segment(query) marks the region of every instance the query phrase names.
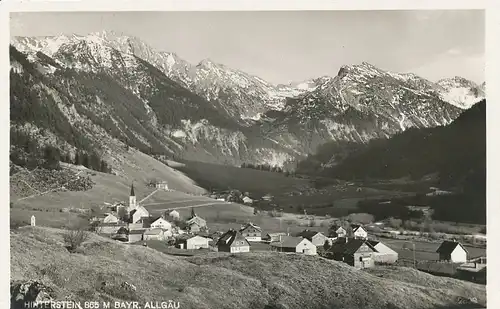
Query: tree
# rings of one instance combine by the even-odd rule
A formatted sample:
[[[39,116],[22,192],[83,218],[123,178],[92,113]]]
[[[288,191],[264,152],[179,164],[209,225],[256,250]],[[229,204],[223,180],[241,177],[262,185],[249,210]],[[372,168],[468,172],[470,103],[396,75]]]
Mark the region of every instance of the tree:
[[[52,146],[48,145],[44,148],[44,167],[48,169],[59,169],[60,167],[60,162],[59,164],[60,158],[60,154],[58,149]]]
[[[329,240],[325,240],[325,242],[323,247],[326,251],[327,250],[330,248],[330,241]]]
[[[119,207],[117,213],[119,219],[124,222],[128,222],[129,220],[129,214],[125,208],[126,207]]]
[[[89,232],[84,229],[80,226],[81,227],[74,227],[67,229],[63,235],[63,239],[66,244],[66,248],[71,252],[75,252],[89,237]]]
[[[77,151],[75,154],[74,164],[77,165],[81,165],[81,160],[80,153]]]

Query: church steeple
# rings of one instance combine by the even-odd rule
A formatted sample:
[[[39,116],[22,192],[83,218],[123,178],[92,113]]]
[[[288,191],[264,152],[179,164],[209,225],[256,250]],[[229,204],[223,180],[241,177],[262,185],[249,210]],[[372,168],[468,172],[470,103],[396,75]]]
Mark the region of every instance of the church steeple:
[[[192,208],[191,211],[191,218],[192,218],[196,217],[195,210],[194,212],[194,208]]]
[[[132,182],[131,189],[129,199],[129,211],[131,211],[137,208],[137,203],[135,194],[134,189],[133,183]]]

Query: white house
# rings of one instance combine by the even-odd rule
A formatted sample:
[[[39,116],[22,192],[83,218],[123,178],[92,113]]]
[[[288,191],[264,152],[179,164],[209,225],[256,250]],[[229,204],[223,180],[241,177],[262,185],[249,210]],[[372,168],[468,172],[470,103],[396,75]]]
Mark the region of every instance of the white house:
[[[182,246],[186,249],[192,249],[209,248],[209,243],[210,239],[205,237],[199,236],[198,235],[186,239],[181,243],[185,244]]]
[[[146,230],[143,234],[143,240],[163,240],[165,239],[164,230],[163,230],[160,228],[154,228]]]
[[[250,205],[253,204],[253,201],[250,197],[246,196],[244,198],[243,196],[243,200],[242,198],[244,204]]]
[[[248,223],[244,226],[242,226],[239,232],[245,237],[247,241],[252,242],[258,242],[262,241],[262,230],[260,227],[255,225],[251,223]]]
[[[378,241],[369,240],[368,242],[367,240],[368,245],[374,249],[375,249],[374,257],[373,257],[375,262],[386,263],[390,264],[395,263],[398,259],[398,253],[386,245]]]
[[[337,237],[346,237],[347,233],[347,232],[343,227],[340,227],[335,231],[337,235]]]
[[[365,239],[368,237],[368,233],[367,232],[362,226],[358,226],[354,225],[353,228],[353,235],[355,239]]]
[[[180,215],[178,211],[174,210],[172,211],[168,214],[170,218],[175,219],[173,220],[178,220],[180,219]]]
[[[112,214],[108,214],[103,220],[102,222],[105,223],[118,223],[119,221],[119,220],[116,216]]]
[[[306,238],[300,237],[284,236],[279,238],[280,240],[276,242],[271,242],[270,244],[274,251],[283,252],[289,252],[302,253],[308,255],[317,255],[317,249],[315,245],[310,241]]]
[[[130,212],[132,220],[132,223],[135,223],[139,222],[142,218],[149,217],[149,212],[142,206],[137,206],[134,210]]]
[[[467,262],[468,252],[463,245],[458,242],[445,240],[436,251],[439,255],[439,259],[449,261],[455,263],[463,263]]]
[[[163,218],[160,217],[151,223],[150,227],[153,228],[160,228],[162,229],[171,231],[172,229],[172,224]]]
[[[168,188],[168,183],[165,181],[161,181],[156,183],[156,187],[157,189],[166,190],[167,192]]]

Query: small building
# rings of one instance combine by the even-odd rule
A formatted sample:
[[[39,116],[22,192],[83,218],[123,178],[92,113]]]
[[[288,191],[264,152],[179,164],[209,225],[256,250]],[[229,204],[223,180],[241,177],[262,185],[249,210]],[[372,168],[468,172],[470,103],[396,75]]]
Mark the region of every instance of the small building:
[[[235,230],[231,229],[224,234],[220,237],[216,244],[219,252],[228,252],[233,253],[250,252],[250,244],[242,234]]]
[[[166,236],[164,230],[160,228],[153,228],[146,230],[143,234],[143,240],[164,240]]]
[[[345,238],[345,242],[341,242],[339,241],[333,244],[328,250],[325,255],[325,257],[344,262],[354,267],[359,268],[365,268],[374,267],[375,265],[374,257],[375,249],[368,244],[362,239],[351,239]]]
[[[367,231],[360,225],[352,225],[353,233],[353,237],[356,239],[367,239],[368,235]]]
[[[188,227],[188,231],[192,233],[197,233],[201,231],[206,229],[206,221],[200,217],[196,215],[193,208],[192,210],[190,219],[186,221],[186,223]]]
[[[170,232],[170,234],[172,233],[172,224],[163,218],[161,217],[159,217],[150,224],[151,229],[152,228],[159,228]]]
[[[178,211],[175,210],[171,210],[173,211],[169,212],[168,216],[172,219],[174,220],[178,220],[180,219],[180,215]]]
[[[436,251],[439,255],[439,260],[449,261],[455,263],[463,263],[467,262],[468,252],[463,245],[458,242],[445,240],[439,247]]]
[[[310,241],[306,238],[300,237],[286,236],[282,236],[279,240],[275,242],[271,242],[270,245],[273,251],[281,252],[285,252],[302,253],[308,255],[316,255],[317,253],[316,246]]]
[[[36,226],[36,219],[34,215],[32,215],[30,220],[30,224],[32,227]]]
[[[179,248],[191,250],[205,248],[209,248],[209,242],[211,239],[197,235],[187,238],[180,239],[178,243]]]
[[[305,238],[312,242],[316,247],[320,246],[324,246],[325,243],[328,239],[325,235],[320,232],[307,229],[296,235]]]
[[[131,223],[136,223],[143,219],[143,218],[147,218],[149,217],[149,213],[146,208],[145,208],[142,206],[137,206],[135,209],[130,212]]]
[[[157,189],[163,190],[167,191],[168,189],[168,183],[165,181],[160,181],[155,184],[155,185]]]
[[[248,223],[240,229],[240,233],[250,242],[258,242],[262,241],[262,232],[261,228],[251,223]]]
[[[279,241],[280,237],[287,236],[287,234],[283,232],[278,232],[276,233],[269,233],[264,236],[266,237],[263,237],[263,240],[269,242],[274,242]]]
[[[118,217],[116,217],[116,216],[112,214],[108,214],[107,216],[103,218],[102,222],[105,223],[118,223],[119,221]]]
[[[345,237],[347,236],[347,232],[343,227],[339,227],[335,230],[336,236],[337,237]]]
[[[143,235],[145,231],[145,229],[142,229],[138,230],[130,230],[128,236],[128,242],[131,243],[132,243],[144,240],[143,239]]]
[[[248,196],[244,196],[242,200],[245,205],[251,205],[253,204],[253,200],[249,197]]]
[[[392,264],[397,262],[398,258],[398,253],[386,245],[379,241],[369,240],[366,242],[374,249],[375,249],[374,257],[374,261],[379,263]]]

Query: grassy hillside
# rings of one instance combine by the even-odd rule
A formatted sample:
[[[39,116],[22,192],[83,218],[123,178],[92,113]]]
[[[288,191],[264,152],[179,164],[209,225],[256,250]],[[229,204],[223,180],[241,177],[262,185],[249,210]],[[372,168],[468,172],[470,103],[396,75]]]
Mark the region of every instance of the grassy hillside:
[[[485,286],[425,275],[419,272],[402,272],[399,268],[397,276],[394,269],[383,269],[376,276],[363,271],[356,270],[342,263],[316,257],[258,252],[236,255],[218,253],[186,258],[171,257],[146,247],[123,244],[93,235],[85,244],[80,253],[70,253],[63,247],[62,230],[26,227],[11,232],[11,281],[35,279],[52,289],[52,297],[59,299],[66,298],[83,301],[91,299],[96,301],[135,300],[141,302],[154,300],[158,302],[172,300],[180,303],[181,308],[203,308],[210,309],[239,308],[267,309],[276,308],[331,308],[357,309],[438,308],[474,308],[474,306],[457,306],[462,299],[475,298],[484,306],[486,299]],[[125,282],[134,285],[137,291],[126,291],[120,286]]]

